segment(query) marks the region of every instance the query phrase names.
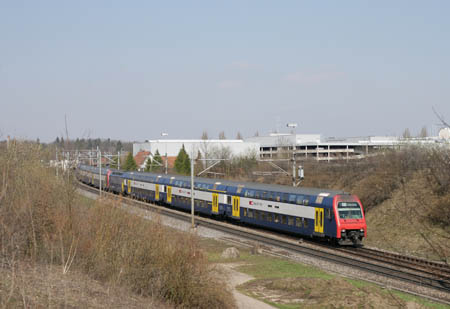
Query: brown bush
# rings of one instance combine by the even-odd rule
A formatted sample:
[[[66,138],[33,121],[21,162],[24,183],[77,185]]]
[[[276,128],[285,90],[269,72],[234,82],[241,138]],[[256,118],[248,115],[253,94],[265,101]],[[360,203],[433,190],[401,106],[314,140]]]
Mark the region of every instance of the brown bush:
[[[95,203],[93,207],[87,207],[86,202],[76,192],[76,188],[69,175],[65,174],[57,179],[53,169],[44,167],[40,160],[40,147],[18,142],[0,153],[0,235],[0,264],[13,268],[24,262],[59,265],[63,274],[73,269],[83,270],[94,278],[110,285],[123,285],[141,295],[156,297],[163,299],[177,306],[205,308],[218,307],[233,307],[232,294],[225,288],[225,284],[211,275],[211,268],[199,247],[197,237],[168,229],[159,222],[150,222],[122,210],[117,202],[105,200]],[[13,279],[10,286],[12,290],[22,288],[15,283]],[[6,307],[8,300],[0,303]]]

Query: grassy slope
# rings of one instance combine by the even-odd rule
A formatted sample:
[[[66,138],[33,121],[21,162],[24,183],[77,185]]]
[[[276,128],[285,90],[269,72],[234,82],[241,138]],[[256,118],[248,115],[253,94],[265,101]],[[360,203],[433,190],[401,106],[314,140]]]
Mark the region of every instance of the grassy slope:
[[[235,269],[256,278],[237,287],[240,291],[248,295],[259,299],[278,308],[325,308],[329,307],[336,308],[396,308],[401,307],[424,308],[445,308],[445,306],[411,295],[382,288],[376,285],[359,280],[348,279],[332,274],[327,273],[314,267],[304,265],[287,260],[263,255],[253,255],[248,248],[240,248],[240,257],[236,259],[224,259],[219,255],[228,246],[222,242],[208,239],[202,241],[201,245],[207,252],[210,261],[217,263],[232,263],[236,265]]]

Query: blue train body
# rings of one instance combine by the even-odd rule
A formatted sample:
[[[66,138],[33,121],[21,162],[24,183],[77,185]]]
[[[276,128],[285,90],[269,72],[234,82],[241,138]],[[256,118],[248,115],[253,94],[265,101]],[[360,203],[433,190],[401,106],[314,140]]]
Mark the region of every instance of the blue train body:
[[[211,216],[231,218],[247,224],[300,235],[325,238],[343,244],[349,242],[354,244],[360,243],[367,234],[367,229],[361,203],[357,197],[341,191],[337,191],[308,188],[297,188],[285,186],[202,178],[195,177],[194,186],[195,212]],[[96,167],[80,165],[77,170],[77,177],[82,181],[97,187],[101,184],[103,189],[119,194],[127,195],[150,202],[161,204],[174,208],[187,210],[191,210],[191,182],[190,177],[183,176],[138,172],[126,172],[104,168],[100,170]]]

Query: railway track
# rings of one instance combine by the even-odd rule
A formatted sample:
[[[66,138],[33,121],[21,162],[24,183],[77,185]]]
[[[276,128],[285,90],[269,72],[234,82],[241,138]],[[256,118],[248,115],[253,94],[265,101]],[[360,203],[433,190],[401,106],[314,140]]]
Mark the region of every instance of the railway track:
[[[362,248],[339,248],[322,245],[313,246],[309,243],[299,243],[298,240],[281,234],[269,233],[211,219],[196,216],[196,221],[201,223],[202,226],[221,231],[238,237],[279,248],[292,253],[298,253],[362,271],[371,273],[376,275],[401,281],[421,287],[425,287],[436,291],[443,292],[445,297],[440,299],[449,304],[450,302],[450,270],[448,265],[431,262],[423,260],[419,262],[415,259],[402,256],[372,249]],[[180,211],[147,203],[129,198],[121,198],[127,204],[148,210],[156,210],[168,216],[186,221],[190,221],[190,214]],[[98,194],[98,189],[83,184],[79,185],[86,190]],[[116,197],[118,196],[111,193],[103,193]]]

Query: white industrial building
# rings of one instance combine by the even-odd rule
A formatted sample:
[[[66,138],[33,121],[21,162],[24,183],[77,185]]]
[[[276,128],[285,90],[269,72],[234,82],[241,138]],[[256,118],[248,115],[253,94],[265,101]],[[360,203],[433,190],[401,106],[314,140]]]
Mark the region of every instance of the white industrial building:
[[[196,156],[200,152],[202,156],[220,153],[227,152],[232,156],[239,156],[253,153],[257,156],[259,156],[259,152],[260,144],[255,142],[249,142],[241,140],[194,140],[167,140],[163,139],[159,140],[151,140],[141,143],[133,143],[133,156],[142,151],[150,152],[153,156],[158,151],[161,156],[176,157],[183,146],[188,154]]]
[[[322,138],[320,134],[303,134],[273,133],[266,136],[258,136],[247,138],[243,140],[170,140],[166,139],[154,140],[133,144],[133,155],[135,156],[139,153],[145,152],[152,156],[158,151],[162,157],[167,156],[171,166],[183,145],[188,154],[197,156],[200,151],[202,157],[219,158],[226,154],[230,156],[238,156],[252,154],[262,159],[275,159],[291,157],[295,148],[295,160],[311,160],[324,161],[358,159],[369,155],[381,149],[396,148],[412,144],[450,144],[450,128],[440,130],[439,136],[423,138],[411,138],[407,139],[390,136],[378,136],[343,138]]]

